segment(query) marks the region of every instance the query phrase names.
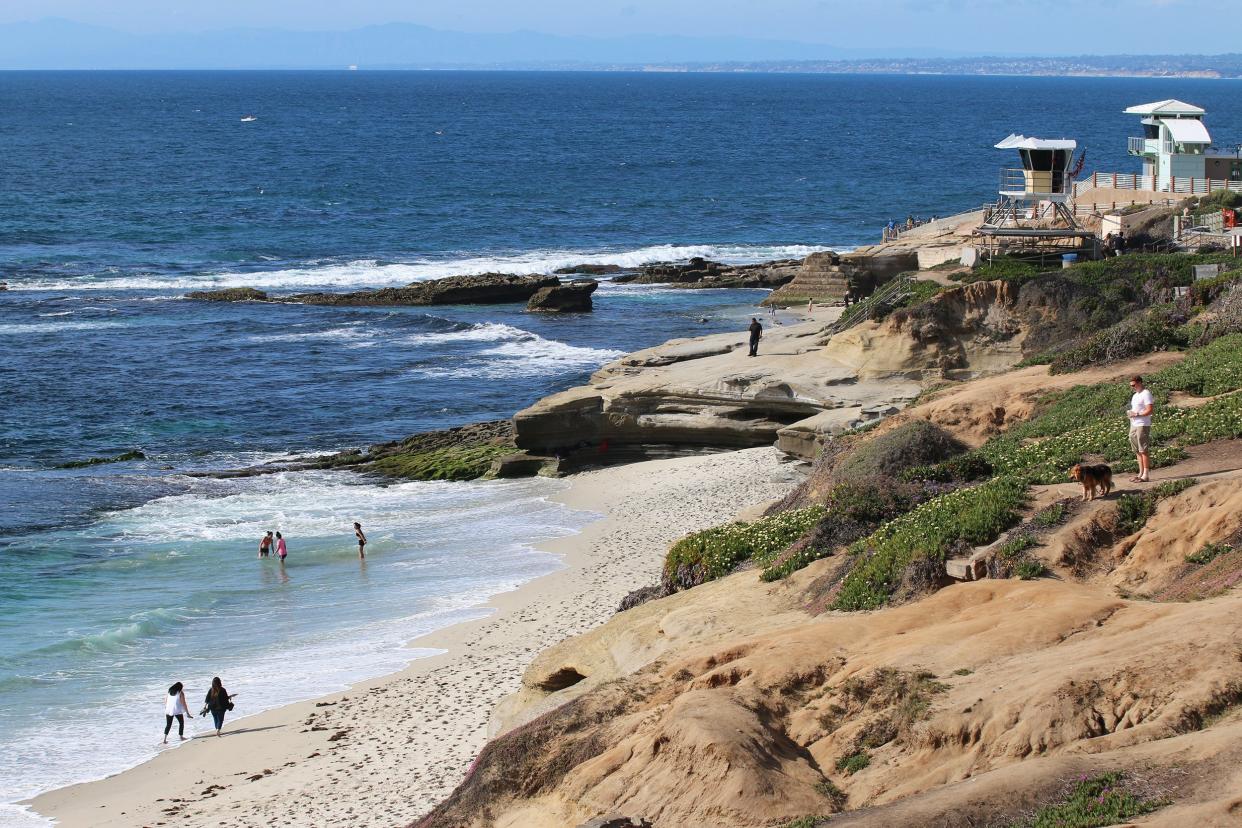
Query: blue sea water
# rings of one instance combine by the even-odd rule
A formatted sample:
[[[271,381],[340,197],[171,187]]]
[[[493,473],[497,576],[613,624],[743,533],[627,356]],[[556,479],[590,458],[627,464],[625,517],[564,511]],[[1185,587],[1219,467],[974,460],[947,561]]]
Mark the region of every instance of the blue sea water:
[[[532,548],[539,540],[574,531],[590,518],[548,502],[556,481],[378,484],[347,473],[293,473],[231,481],[188,477],[187,473],[397,438],[418,430],[507,416],[543,395],[576,383],[614,356],[677,336],[737,329],[762,292],[677,290],[604,284],[592,316],[544,317],[511,306],[390,309],[206,304],[181,298],[190,290],[247,284],[269,290],[358,289],[481,271],[544,272],[577,262],[631,264],[701,255],[741,263],[874,242],[887,219],[975,209],[993,196],[997,169],[1012,160],[990,146],[1012,131],[1079,139],[1089,169],[1134,171],[1124,141],[1137,127],[1125,106],[1173,96],[1201,104],[1220,143],[1242,143],[1240,85],[1224,81],[854,76],[431,72],[43,73],[0,73],[0,281],[0,508],[0,802],[120,769],[154,753],[163,686],[180,679],[196,691],[220,673],[251,712],[391,670],[419,654],[401,646],[416,634],[475,615],[482,599],[556,568],[557,560]],[[291,538],[286,568],[253,557],[258,535],[270,527]],[[70,470],[57,465],[137,448],[148,460]],[[352,520],[362,520],[373,542],[365,567],[352,554]]]

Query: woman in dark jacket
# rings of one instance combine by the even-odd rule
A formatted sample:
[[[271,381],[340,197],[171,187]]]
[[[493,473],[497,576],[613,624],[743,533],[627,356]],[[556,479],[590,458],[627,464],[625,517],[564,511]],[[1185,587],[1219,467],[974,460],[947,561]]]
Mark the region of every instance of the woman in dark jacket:
[[[205,706],[212,714],[217,736],[220,735],[226,711],[234,709],[230,698],[219,677],[214,677],[210,688],[206,695]]]

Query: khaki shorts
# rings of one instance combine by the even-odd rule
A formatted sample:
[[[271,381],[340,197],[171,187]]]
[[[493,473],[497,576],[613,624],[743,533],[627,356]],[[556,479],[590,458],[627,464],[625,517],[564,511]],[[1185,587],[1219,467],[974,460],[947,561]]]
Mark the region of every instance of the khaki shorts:
[[[1150,426],[1135,426],[1130,429],[1129,436],[1129,440],[1131,447],[1136,454],[1141,454],[1149,452],[1150,440]]]

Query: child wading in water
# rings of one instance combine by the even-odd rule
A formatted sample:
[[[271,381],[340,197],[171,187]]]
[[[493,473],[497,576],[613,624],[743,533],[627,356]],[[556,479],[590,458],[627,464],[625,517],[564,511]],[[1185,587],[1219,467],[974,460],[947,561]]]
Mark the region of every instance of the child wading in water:
[[[365,535],[362,530],[360,523],[354,522],[355,533],[358,543],[358,550],[360,559],[365,559],[365,547],[367,540]]]

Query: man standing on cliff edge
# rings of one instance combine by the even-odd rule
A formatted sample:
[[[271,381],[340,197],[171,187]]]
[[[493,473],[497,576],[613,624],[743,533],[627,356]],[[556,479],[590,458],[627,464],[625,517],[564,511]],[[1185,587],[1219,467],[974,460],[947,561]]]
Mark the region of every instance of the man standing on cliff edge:
[[[753,357],[757,356],[758,345],[762,335],[763,327],[757,318],[752,317],[752,321],[749,327],[749,332],[750,336],[749,343],[749,356]]]

